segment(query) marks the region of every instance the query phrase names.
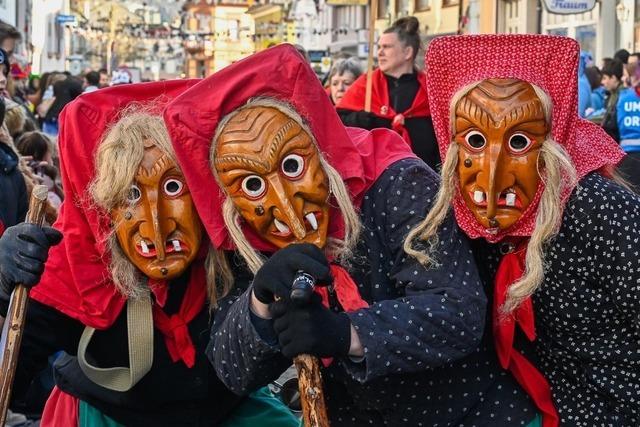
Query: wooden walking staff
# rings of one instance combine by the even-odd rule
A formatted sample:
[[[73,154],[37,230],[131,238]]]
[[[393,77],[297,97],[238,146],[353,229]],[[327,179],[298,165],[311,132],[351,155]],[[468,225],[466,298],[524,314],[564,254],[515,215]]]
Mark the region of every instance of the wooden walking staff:
[[[375,23],[378,12],[378,0],[371,0],[370,6],[369,27],[368,52],[367,72],[367,76],[365,98],[365,106],[364,110],[371,113],[372,89],[373,59],[375,42]]]
[[[17,284],[12,294],[0,341],[1,356],[0,381],[0,426],[4,426],[10,399],[12,386],[18,359],[21,340],[24,328],[29,288],[21,284]],[[36,185],[33,189],[26,221],[41,226],[43,223],[48,191],[45,185]]]
[[[317,357],[307,354],[302,354],[294,357],[294,362],[298,375],[298,384],[300,395],[303,417],[304,427],[329,427],[328,415],[326,405],[324,398],[320,368],[320,361]],[[311,299],[312,294],[315,286],[315,279],[311,276],[301,271],[299,271],[293,282],[290,298],[299,304],[308,303]]]

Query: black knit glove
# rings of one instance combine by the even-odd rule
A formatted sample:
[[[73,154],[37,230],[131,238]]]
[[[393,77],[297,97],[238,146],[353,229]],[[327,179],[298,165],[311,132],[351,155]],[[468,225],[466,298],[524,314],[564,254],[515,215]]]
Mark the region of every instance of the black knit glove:
[[[290,245],[274,253],[264,264],[256,274],[253,283],[253,291],[257,299],[265,305],[274,302],[274,296],[287,300],[289,299],[293,281],[298,271],[303,271],[316,278],[316,284],[332,285],[332,279],[328,262],[323,252],[313,244],[304,243]]]
[[[14,288],[18,283],[28,286],[33,286],[39,282],[48,255],[48,251],[50,247],[59,243],[63,235],[52,227],[40,227],[34,224],[22,223],[8,228],[0,238],[0,299],[8,300]]]
[[[351,341],[351,323],[349,317],[344,313],[336,313],[323,306],[319,295],[314,292],[310,303],[301,305],[290,302],[279,301],[270,305],[270,311],[274,318],[274,329],[277,335],[282,354],[289,359],[301,354],[309,354],[321,357],[338,357],[348,355]]]

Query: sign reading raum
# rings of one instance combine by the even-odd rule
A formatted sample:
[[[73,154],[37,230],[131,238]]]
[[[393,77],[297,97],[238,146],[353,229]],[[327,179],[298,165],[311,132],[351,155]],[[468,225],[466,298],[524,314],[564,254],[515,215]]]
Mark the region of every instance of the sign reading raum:
[[[326,0],[326,4],[329,5],[334,6],[355,5],[367,5],[369,4],[369,0]]]
[[[544,0],[545,7],[549,13],[556,14],[575,14],[587,12],[592,10],[595,6],[596,0]]]

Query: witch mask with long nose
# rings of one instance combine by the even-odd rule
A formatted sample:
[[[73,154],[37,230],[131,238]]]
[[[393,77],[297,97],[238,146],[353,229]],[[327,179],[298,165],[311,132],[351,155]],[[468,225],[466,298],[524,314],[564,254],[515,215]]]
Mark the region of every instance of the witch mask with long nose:
[[[170,280],[182,274],[194,260],[201,246],[202,228],[184,178],[174,161],[151,140],[145,140],[144,145],[144,155],[129,190],[126,203],[113,209],[111,215],[119,245],[125,256],[147,277],[157,280]]]
[[[225,123],[217,139],[213,161],[216,172],[222,187],[232,200],[244,221],[265,240],[279,249],[295,242],[310,243],[322,248],[326,245],[329,217],[329,183],[317,148],[310,135],[298,121],[273,106],[256,106],[242,109]]]
[[[525,81],[510,79],[488,79],[480,82],[462,96],[454,107],[454,141],[460,146],[457,168],[461,195],[465,203],[480,224],[491,233],[497,233],[514,225],[536,198],[540,183],[538,159],[541,147],[549,131],[542,102],[531,85]]]

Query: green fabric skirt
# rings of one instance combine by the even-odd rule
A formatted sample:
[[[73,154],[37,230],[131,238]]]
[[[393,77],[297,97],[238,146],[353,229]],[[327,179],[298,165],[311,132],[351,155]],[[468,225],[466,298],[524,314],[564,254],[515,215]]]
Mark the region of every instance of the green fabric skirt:
[[[298,418],[286,407],[283,402],[272,394],[267,386],[253,393],[232,413],[228,419],[221,424],[222,427],[252,427],[269,426],[298,427],[300,422]],[[123,427],[125,426],[115,421],[84,401],[80,401],[79,408],[79,427]]]

